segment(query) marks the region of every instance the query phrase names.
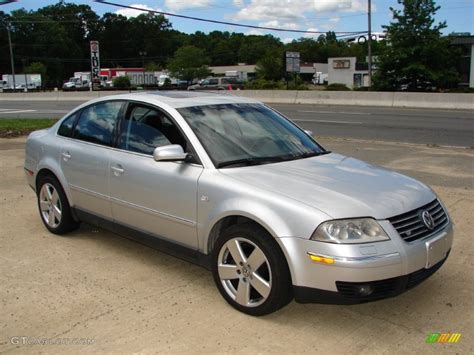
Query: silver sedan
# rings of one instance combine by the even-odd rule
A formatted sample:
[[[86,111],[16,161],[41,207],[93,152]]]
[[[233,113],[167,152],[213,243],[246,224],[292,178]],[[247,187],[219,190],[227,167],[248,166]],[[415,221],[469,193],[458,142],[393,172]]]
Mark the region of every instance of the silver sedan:
[[[271,108],[253,100],[226,95],[186,92],[160,92],[110,96],[88,102],[76,108],[49,129],[34,132],[27,138],[25,172],[29,184],[36,193],[41,218],[48,230],[58,235],[74,230],[81,221],[98,225],[211,269],[218,289],[227,302],[240,311],[253,315],[264,315],[279,309],[291,301],[347,304],[370,301],[397,295],[417,285],[439,269],[449,254],[453,240],[452,224],[445,206],[429,187],[411,178],[358,160],[325,150],[311,135]]]

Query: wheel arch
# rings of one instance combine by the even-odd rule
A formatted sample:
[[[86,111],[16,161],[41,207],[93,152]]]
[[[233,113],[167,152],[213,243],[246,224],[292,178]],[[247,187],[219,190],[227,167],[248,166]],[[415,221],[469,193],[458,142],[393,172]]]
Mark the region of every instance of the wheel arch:
[[[61,173],[59,169],[55,169],[52,165],[41,164],[38,168],[35,178],[35,188],[38,193],[38,184],[40,179],[45,176],[52,176],[57,179],[64,191],[68,200],[69,205],[72,207],[73,205],[73,201],[66,181],[65,176]]]

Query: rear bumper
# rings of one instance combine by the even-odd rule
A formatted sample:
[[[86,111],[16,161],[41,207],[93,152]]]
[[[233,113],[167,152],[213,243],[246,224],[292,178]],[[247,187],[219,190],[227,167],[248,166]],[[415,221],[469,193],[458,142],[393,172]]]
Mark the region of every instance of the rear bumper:
[[[336,282],[337,291],[331,291],[308,287],[294,286],[294,293],[295,301],[299,303],[313,303],[336,304],[358,304],[396,296],[418,285],[435,273],[444,263],[449,255],[449,250],[446,257],[442,260],[428,269],[424,268],[409,274],[392,278],[367,282]],[[361,296],[358,291],[361,286],[372,288],[372,293],[368,296]]]

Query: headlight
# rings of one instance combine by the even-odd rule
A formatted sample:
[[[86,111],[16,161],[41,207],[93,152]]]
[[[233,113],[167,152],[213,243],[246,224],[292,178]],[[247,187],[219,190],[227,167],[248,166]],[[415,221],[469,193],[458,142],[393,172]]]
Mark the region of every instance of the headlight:
[[[366,218],[360,219],[333,220],[321,223],[311,237],[312,240],[341,244],[350,244],[376,242],[390,239],[386,233],[374,219]]]

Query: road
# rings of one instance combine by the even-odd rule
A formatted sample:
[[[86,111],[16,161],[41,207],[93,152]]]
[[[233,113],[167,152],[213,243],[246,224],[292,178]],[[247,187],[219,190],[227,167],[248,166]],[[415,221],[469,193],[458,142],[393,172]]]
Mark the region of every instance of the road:
[[[278,110],[306,129],[312,130],[316,137],[329,137],[352,138],[368,140],[403,142],[434,145],[470,147],[474,147],[474,113],[470,111],[411,109],[372,107],[272,104],[271,106]],[[34,101],[28,102],[0,101],[0,118],[15,117],[48,118],[59,118],[81,102],[75,101]]]

